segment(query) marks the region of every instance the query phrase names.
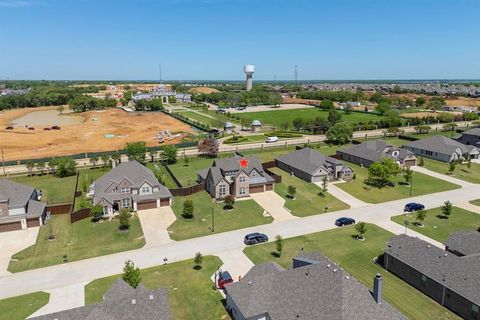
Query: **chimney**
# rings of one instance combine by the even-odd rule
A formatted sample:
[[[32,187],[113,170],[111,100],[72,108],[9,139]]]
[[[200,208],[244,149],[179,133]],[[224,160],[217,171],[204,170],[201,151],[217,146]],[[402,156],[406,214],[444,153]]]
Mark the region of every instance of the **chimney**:
[[[383,279],[381,275],[377,273],[375,277],[374,278],[374,284],[373,297],[377,304],[382,304],[382,300],[383,300],[382,296],[383,286]]]

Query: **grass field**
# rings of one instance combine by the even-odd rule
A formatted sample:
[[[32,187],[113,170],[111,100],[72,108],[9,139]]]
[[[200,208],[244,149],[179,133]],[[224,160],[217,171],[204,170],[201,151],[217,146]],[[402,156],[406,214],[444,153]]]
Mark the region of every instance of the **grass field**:
[[[315,184],[306,182],[296,177],[290,175],[286,172],[278,168],[272,168],[271,171],[282,176],[282,182],[275,184],[275,192],[277,193],[286,200],[285,207],[289,209],[293,215],[301,217],[351,208],[349,206],[323,190]],[[288,197],[288,186],[293,185],[296,189],[295,199],[293,200]]]
[[[200,122],[211,127],[216,127],[223,121],[209,117],[196,112],[190,111],[180,111],[182,115],[187,117],[192,120]]]
[[[47,304],[49,300],[49,294],[45,292],[37,292],[29,294],[6,299],[0,300],[0,320],[21,320],[25,319],[32,314]]]
[[[170,307],[173,315],[173,319],[185,320],[196,319],[230,319],[222,304],[222,297],[218,292],[213,289],[213,283],[209,277],[223,264],[219,258],[211,256],[205,256],[200,270],[193,269],[193,259],[155,267],[141,270],[143,285],[150,289],[161,288],[166,288],[168,292]],[[102,296],[112,285],[115,280],[121,276],[120,275],[94,280],[85,286],[85,303],[90,304],[102,301]]]
[[[63,178],[59,178],[52,175],[44,175],[42,176],[26,176],[12,177],[11,180],[24,184],[31,186],[38,190],[42,190],[42,200],[49,204],[56,203],[61,203],[72,202],[75,185],[75,176],[72,176]]]
[[[471,163],[469,169],[467,164],[457,164],[454,173],[452,177],[460,179],[468,182],[475,183],[480,183],[480,164]],[[449,163],[447,163],[431,159],[424,158],[424,166],[425,168],[438,173],[445,174],[449,171]]]
[[[71,225],[69,215],[53,215],[48,224],[41,227],[37,239],[36,244],[17,253],[13,256],[8,268],[9,272],[17,272],[59,264],[64,263],[64,255],[66,255],[69,261],[73,261],[111,254],[118,252],[136,249],[142,247],[145,243],[142,230],[139,219],[135,217],[130,219],[130,231],[121,233],[118,229],[119,223],[118,219],[96,223],[92,223],[90,219],[83,219]],[[53,242],[47,239],[51,232],[56,238]]]
[[[370,187],[364,183],[365,180],[368,176],[368,169],[351,163],[346,162],[354,171],[356,177],[357,178],[346,183],[337,184],[338,187],[355,197],[363,201],[370,203],[377,203],[401,199],[410,197],[410,186],[400,184],[398,183],[404,181],[403,175],[399,175],[391,180],[396,183],[396,187],[386,187],[381,189]],[[416,196],[451,190],[460,188],[460,186],[423,174],[414,171],[413,176],[413,181],[412,196]]]
[[[447,240],[450,235],[458,231],[465,230],[477,230],[480,226],[480,215],[460,208],[454,207],[453,212],[448,219],[444,218],[441,212],[441,208],[436,208],[427,210],[427,215],[423,223],[423,227],[414,226],[415,218],[415,213],[404,215],[400,215],[392,217],[392,221],[393,221],[404,226],[404,221],[407,220],[411,222],[407,227],[411,229],[433,239],[443,243]]]
[[[386,242],[394,235],[376,226],[367,224],[366,241],[357,241],[351,236],[355,234],[353,226],[345,227],[284,240],[284,248],[280,258],[275,257],[271,252],[275,252],[275,242],[245,248],[244,253],[256,264],[273,261],[278,263],[285,268],[291,266],[291,260],[302,248],[306,251],[317,251],[325,255],[335,262],[339,263],[345,270],[369,288],[372,288],[373,278],[376,273],[381,273],[384,279],[384,298],[406,316],[410,319],[429,319],[433,320],[446,319],[458,319],[458,317],[425,295],[374,263],[372,259],[382,253]]]
[[[185,163],[185,161],[182,157],[178,159],[177,163],[168,166],[180,182],[184,187],[196,184],[197,176],[197,171],[204,169],[211,166],[215,159],[203,157],[188,157],[188,163]]]
[[[480,199],[477,199],[469,202],[472,204],[478,206],[480,206]]]
[[[233,211],[227,211],[223,210],[224,202],[212,203],[212,199],[208,193],[204,191],[185,197],[175,197],[172,208],[177,218],[177,219],[168,229],[170,236],[173,240],[181,240],[203,236],[213,234],[211,229],[212,223],[212,207],[214,212],[215,233],[219,233],[259,225],[270,223],[274,220],[270,217],[264,217],[263,214],[264,209],[259,206],[254,200],[246,200],[236,201]],[[185,200],[192,200],[194,204],[194,218],[185,220],[182,216],[183,204]]]
[[[154,173],[157,169],[160,173],[161,179],[163,184],[168,188],[177,188],[177,186],[170,175],[167,171],[164,166],[159,163],[153,163],[149,162],[146,166]],[[181,161],[180,158],[179,161]]]

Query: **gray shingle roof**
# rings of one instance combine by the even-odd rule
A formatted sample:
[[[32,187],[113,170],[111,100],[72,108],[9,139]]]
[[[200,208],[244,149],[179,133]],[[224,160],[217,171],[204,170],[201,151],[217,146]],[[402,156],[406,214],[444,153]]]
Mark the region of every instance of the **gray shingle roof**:
[[[476,304],[480,305],[480,266],[480,254],[459,257],[415,237],[411,237],[403,234],[395,236],[389,240],[387,248],[385,252],[439,283],[445,285],[446,287]]]
[[[389,158],[402,160],[414,153],[406,149],[402,148],[395,147],[383,140],[379,139],[377,140],[370,140],[357,145],[351,146],[340,151],[343,153],[353,155],[353,156],[372,161],[373,162],[377,162],[384,158]],[[398,151],[399,153],[397,157],[393,157],[392,154],[394,151]]]
[[[43,202],[31,199],[28,202],[27,217],[39,217],[44,213],[46,206],[47,205]]]
[[[462,154],[470,152],[468,148],[463,144],[455,140],[442,136],[432,136],[432,137],[410,142],[405,144],[405,146],[416,148],[438,153],[450,155],[454,153],[457,149],[461,150]]]
[[[301,319],[305,320],[328,319],[405,319],[397,310],[387,303],[377,304],[374,300],[370,291],[364,286],[328,259],[320,254],[306,254],[307,258],[316,260],[315,264],[286,270],[273,263],[269,263],[255,266],[248,272],[242,280],[226,286],[227,295],[231,297],[243,316],[247,318],[268,313],[271,320],[284,320]]]
[[[0,179],[0,198],[3,199],[2,201],[8,200],[8,207],[22,207],[26,205],[34,191],[33,187],[22,184],[5,179]]]
[[[333,164],[342,163],[336,159],[322,155],[322,154],[310,148],[304,148],[278,157],[277,156],[276,160],[302,171],[310,175],[314,174],[317,170],[321,168],[326,171],[329,171]]]
[[[467,131],[463,132],[463,134],[473,135],[478,136],[480,136],[480,128],[474,128],[472,129],[471,129]]]
[[[449,248],[449,250],[455,251],[465,255],[480,254],[480,232],[474,231],[460,231],[453,234],[449,237],[445,243],[445,246]]]

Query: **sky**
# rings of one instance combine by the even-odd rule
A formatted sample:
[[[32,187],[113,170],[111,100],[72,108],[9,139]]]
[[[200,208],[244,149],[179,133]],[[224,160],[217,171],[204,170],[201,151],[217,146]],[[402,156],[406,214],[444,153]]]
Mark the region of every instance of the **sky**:
[[[298,65],[298,80],[445,79],[480,79],[480,0],[172,0],[0,0],[0,79],[93,80],[159,80],[159,64],[161,64],[163,80],[240,80],[244,78],[243,64],[255,64],[254,79],[269,80],[293,80],[294,66]]]

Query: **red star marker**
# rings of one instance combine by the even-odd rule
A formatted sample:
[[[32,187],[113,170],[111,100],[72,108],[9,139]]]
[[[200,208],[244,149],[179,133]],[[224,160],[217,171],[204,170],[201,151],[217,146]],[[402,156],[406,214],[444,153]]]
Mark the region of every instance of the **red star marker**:
[[[248,160],[244,158],[243,158],[238,162],[240,163],[240,167],[248,167]]]

